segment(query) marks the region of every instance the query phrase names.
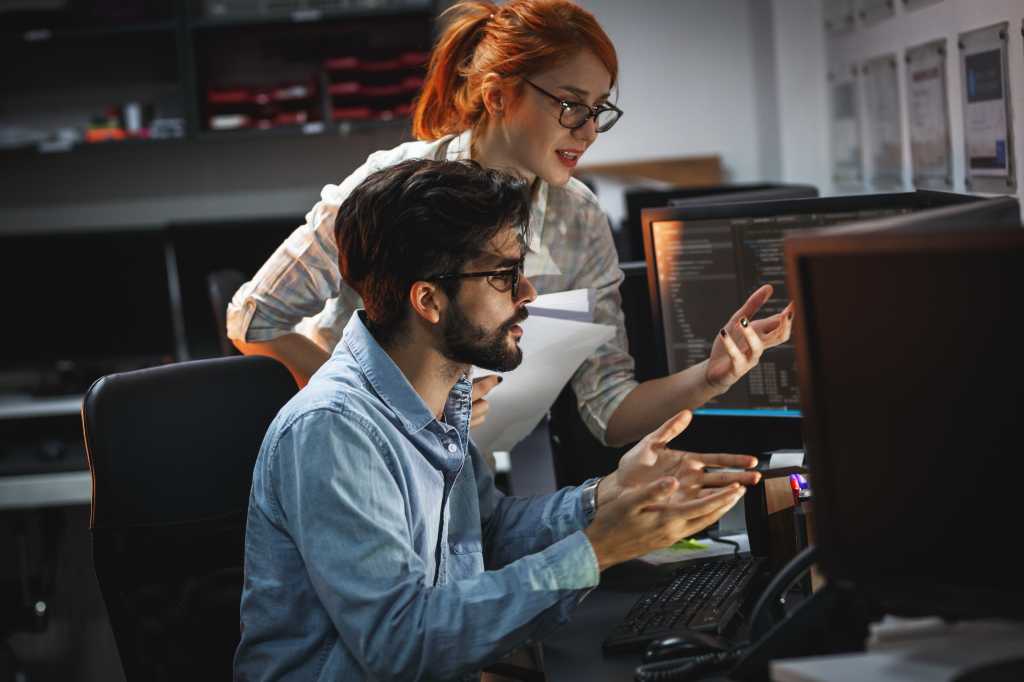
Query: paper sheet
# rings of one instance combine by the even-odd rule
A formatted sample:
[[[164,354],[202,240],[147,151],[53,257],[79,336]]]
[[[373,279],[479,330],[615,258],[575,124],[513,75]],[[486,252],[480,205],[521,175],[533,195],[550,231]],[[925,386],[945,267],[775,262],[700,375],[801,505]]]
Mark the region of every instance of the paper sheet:
[[[509,450],[532,431],[548,411],[561,390],[582,362],[616,333],[614,326],[547,317],[533,312],[521,325],[524,332],[519,344],[523,352],[523,362],[517,369],[503,374],[504,380],[489,393],[490,410],[485,421],[471,431],[471,437],[482,451],[498,451]],[[496,372],[473,368],[473,377],[485,376]]]

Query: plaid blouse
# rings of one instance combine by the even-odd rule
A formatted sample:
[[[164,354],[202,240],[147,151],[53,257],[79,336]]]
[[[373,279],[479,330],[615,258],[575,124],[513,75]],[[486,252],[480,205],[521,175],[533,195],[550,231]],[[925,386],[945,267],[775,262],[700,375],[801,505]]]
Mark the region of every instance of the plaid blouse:
[[[338,185],[328,184],[303,224],[290,235],[249,282],[245,283],[235,294],[227,310],[227,336],[248,341],[266,341],[293,331],[300,332],[331,353],[353,311],[363,305],[358,294],[341,280],[333,231],[338,208],[349,194],[367,175],[410,158],[461,160],[470,158],[470,132],[457,136],[448,136],[432,142],[410,142],[371,154],[365,163]],[[534,196],[530,221],[530,249],[524,271],[540,294],[583,288],[595,289],[594,322],[616,326],[617,334],[581,365],[572,378],[581,416],[593,434],[603,442],[609,419],[626,395],[637,385],[634,376],[634,359],[629,355],[619,290],[623,278],[608,221],[595,196],[579,181],[573,178],[563,187],[552,187],[541,180]]]

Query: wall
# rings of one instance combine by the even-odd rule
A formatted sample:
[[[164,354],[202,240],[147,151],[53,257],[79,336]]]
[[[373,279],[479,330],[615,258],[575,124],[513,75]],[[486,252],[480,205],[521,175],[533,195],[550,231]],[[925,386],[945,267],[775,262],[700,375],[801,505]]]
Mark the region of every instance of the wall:
[[[324,183],[339,181],[376,149],[392,146],[409,137],[407,129],[388,128],[347,136],[275,137],[82,148],[68,153],[40,155],[33,152],[0,154],[0,231],[130,226],[208,219],[301,215],[315,202]],[[770,6],[760,0],[646,0],[636,3],[613,0],[580,0],[602,23],[619,49],[621,64],[620,106],[627,112],[620,124],[588,152],[586,161],[596,163],[719,153],[729,178],[737,182],[779,178],[780,151],[772,56],[774,52]]]
[[[701,154],[720,154],[730,181],[754,181],[779,177],[777,134],[778,117],[771,65],[774,48],[769,5],[761,0],[645,0],[636,3],[617,0],[580,0],[581,4],[594,13],[616,45],[620,61],[619,105],[626,113],[620,123],[587,153],[587,162],[597,163]]]
[[[778,96],[782,122],[783,152],[783,178],[788,181],[812,181],[827,193],[836,191],[832,185],[828,144],[829,118],[826,81],[827,65],[832,62],[861,64],[869,58],[895,52],[902,61],[905,49],[940,38],[946,38],[949,51],[946,63],[953,166],[954,191],[964,192],[964,144],[960,62],[956,41],[959,33],[1009,21],[1008,58],[1012,103],[1017,187],[1024,183],[1024,58],[1020,25],[1024,17],[1024,3],[1019,0],[947,0],[912,11],[897,1],[895,15],[873,26],[859,27],[849,34],[826,38],[823,29],[823,0],[774,0],[774,13],[777,36],[776,66],[780,83]],[[908,186],[912,177],[907,106],[906,74],[901,62],[899,73],[903,146],[903,174]],[[865,165],[868,150],[863,144]],[[866,136],[862,116],[862,139]]]

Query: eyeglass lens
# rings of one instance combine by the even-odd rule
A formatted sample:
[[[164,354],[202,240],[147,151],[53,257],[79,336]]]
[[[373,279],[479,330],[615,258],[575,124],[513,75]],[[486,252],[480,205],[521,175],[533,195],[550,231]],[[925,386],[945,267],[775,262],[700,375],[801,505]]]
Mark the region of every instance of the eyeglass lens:
[[[584,105],[570,104],[561,111],[560,122],[564,127],[575,129],[583,126],[592,114],[592,110]],[[603,109],[598,112],[595,118],[597,132],[604,132],[611,128],[617,121],[620,113],[613,109]]]

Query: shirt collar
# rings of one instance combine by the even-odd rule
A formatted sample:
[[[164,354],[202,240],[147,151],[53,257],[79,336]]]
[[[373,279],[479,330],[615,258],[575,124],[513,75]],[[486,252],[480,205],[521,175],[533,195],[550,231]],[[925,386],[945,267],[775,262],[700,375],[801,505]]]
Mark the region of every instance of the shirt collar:
[[[361,309],[354,312],[344,330],[343,339],[345,345],[356,361],[362,373],[384,403],[395,412],[402,424],[411,434],[424,428],[435,419],[420,396],[414,389],[400,369],[379,344],[367,328],[362,317],[366,313]]]
[[[366,311],[359,309],[354,312],[346,326],[342,337],[344,344],[358,365],[362,373],[380,398],[395,414],[409,433],[416,433],[437,420],[401,370],[368,330],[363,319]],[[456,412],[452,407],[465,400],[472,390],[472,385],[468,378],[462,378],[455,385],[446,403],[445,411],[450,421]]]

